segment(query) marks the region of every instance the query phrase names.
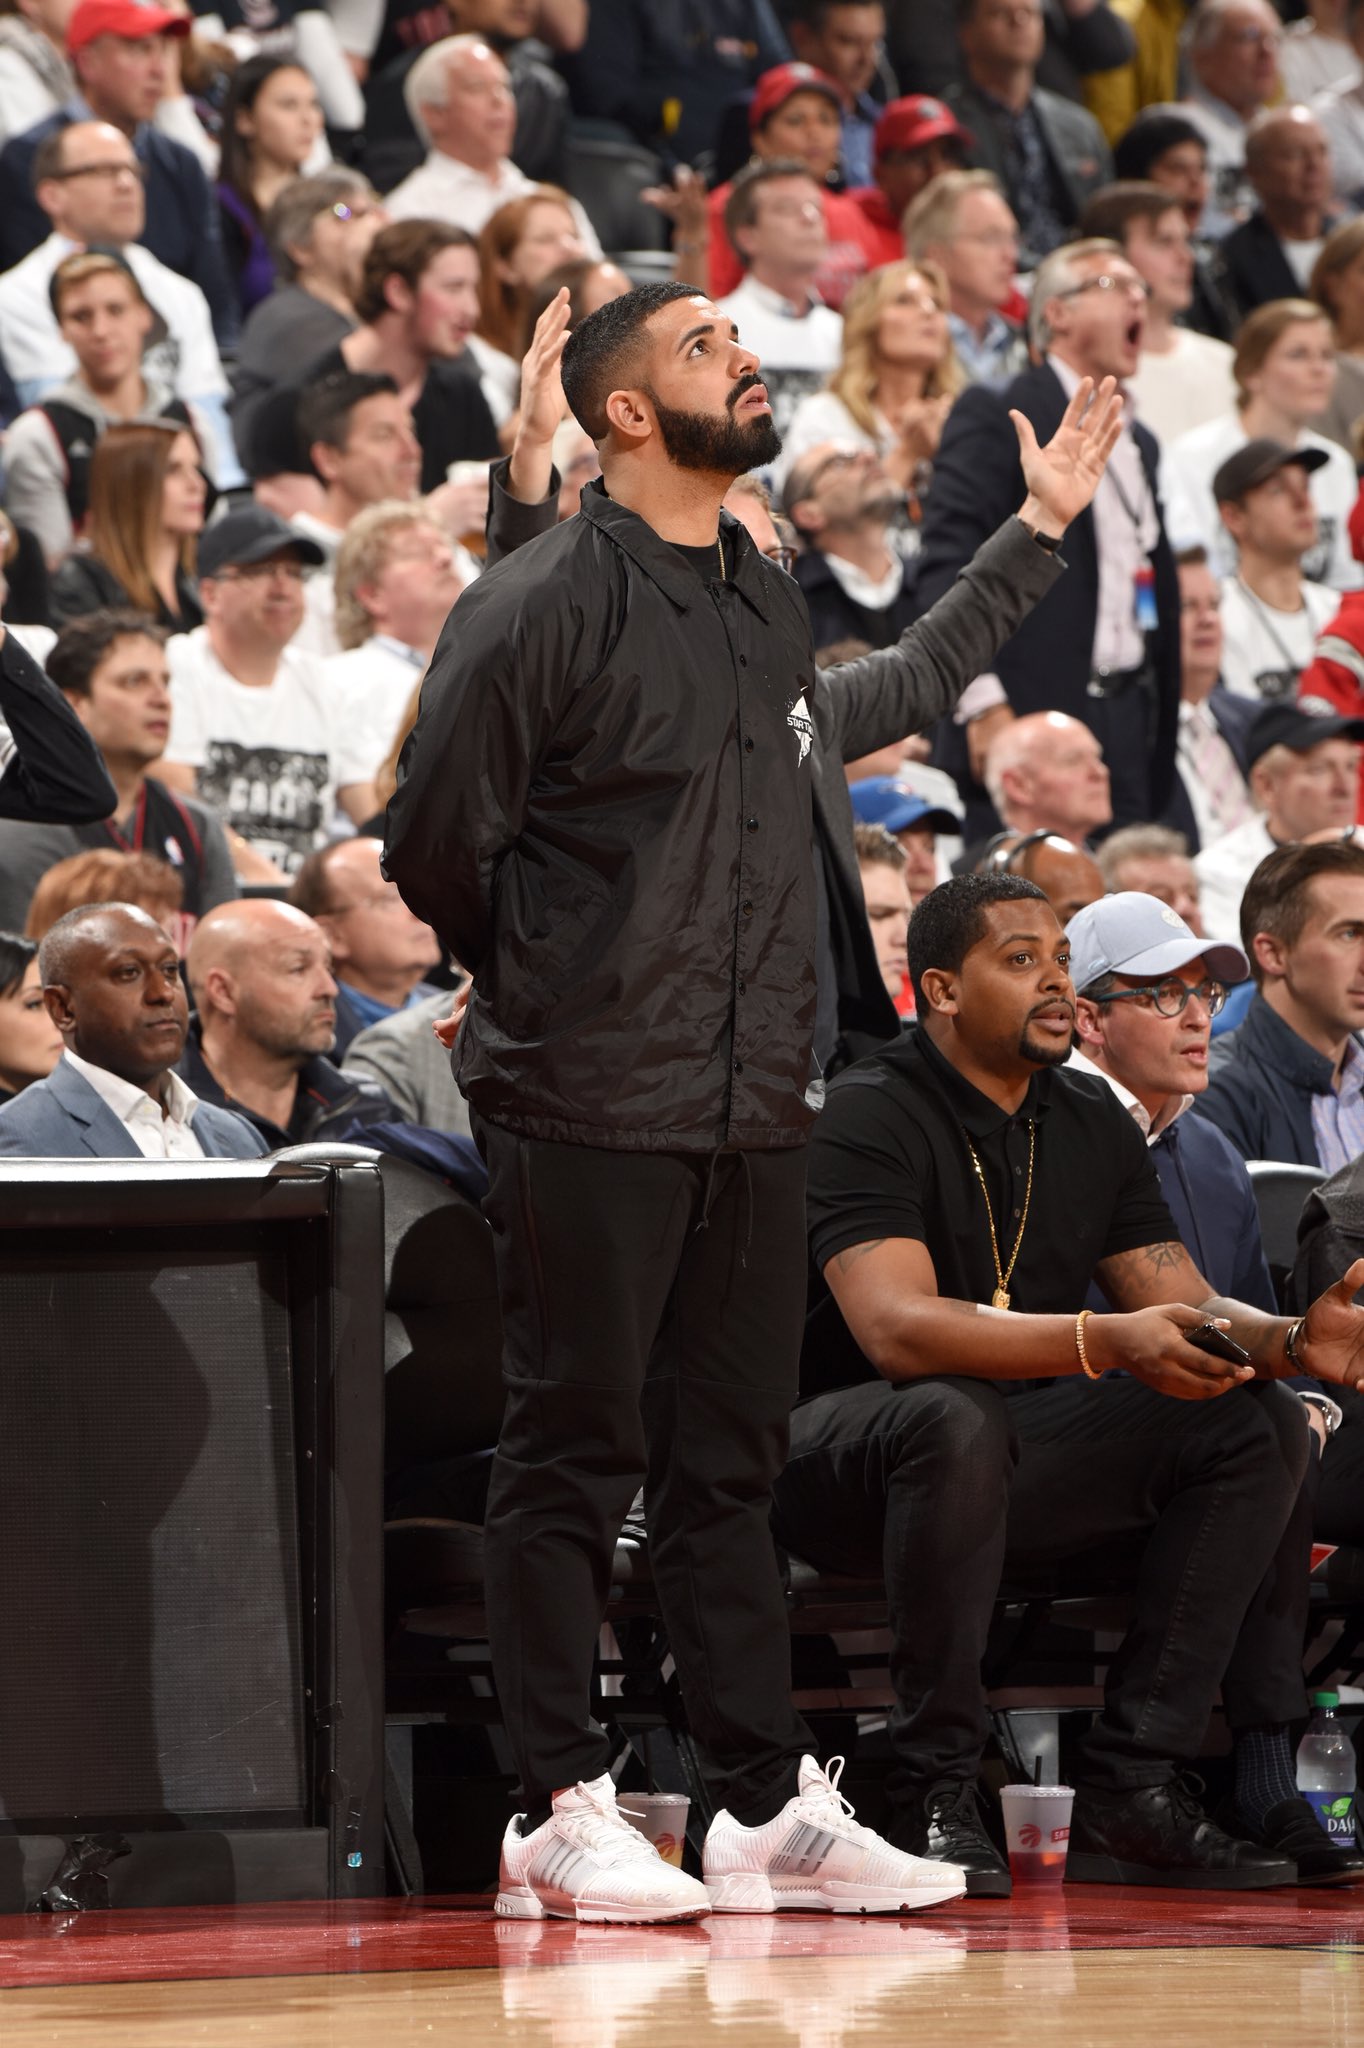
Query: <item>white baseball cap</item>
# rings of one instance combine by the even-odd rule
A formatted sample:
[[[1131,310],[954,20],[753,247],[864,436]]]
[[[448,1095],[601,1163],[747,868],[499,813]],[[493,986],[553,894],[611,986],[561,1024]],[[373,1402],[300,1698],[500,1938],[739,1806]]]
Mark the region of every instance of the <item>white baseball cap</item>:
[[[1071,978],[1076,991],[1081,994],[1107,973],[1160,977],[1173,974],[1201,957],[1211,975],[1223,983],[1239,983],[1249,976],[1249,963],[1239,946],[1198,937],[1169,905],[1144,892],[1124,891],[1101,898],[1078,911],[1065,928],[1071,951]]]

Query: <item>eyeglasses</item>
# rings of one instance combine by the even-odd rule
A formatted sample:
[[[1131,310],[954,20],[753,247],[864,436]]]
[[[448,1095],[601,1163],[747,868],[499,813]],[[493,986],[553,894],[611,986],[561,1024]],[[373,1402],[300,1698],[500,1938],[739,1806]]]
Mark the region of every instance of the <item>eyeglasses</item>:
[[[830,471],[853,467],[865,461],[868,451],[864,449],[845,448],[832,451],[814,466],[804,479],[799,494],[802,498],[810,496],[821,479]]]
[[[364,219],[374,212],[374,207],[368,204],[354,206],[345,202],[337,201],[327,211],[338,220],[344,222]]]
[[[1219,981],[1210,979],[1193,986],[1176,977],[1159,984],[1145,985],[1133,989],[1113,991],[1090,999],[1100,1006],[1122,1001],[1133,1001],[1143,1008],[1153,1008],[1159,1015],[1169,1018],[1181,1017],[1190,998],[1197,998],[1215,1019],[1225,1005],[1227,990]]]
[[[126,177],[140,183],[146,183],[146,172],[139,162],[104,161],[57,170],[47,174],[57,181],[70,181],[78,178],[97,177],[113,181]]]
[[[1055,294],[1057,299],[1069,299],[1092,291],[1109,292],[1123,292],[1147,301],[1151,296],[1151,286],[1140,278],[1120,278],[1104,273]]]
[[[281,574],[287,581],[303,584],[310,572],[309,566],[295,559],[267,561],[226,567],[216,572],[217,580],[259,583]]]
[[[792,574],[797,556],[797,549],[791,546],[779,545],[764,551],[767,558],[788,574]]]

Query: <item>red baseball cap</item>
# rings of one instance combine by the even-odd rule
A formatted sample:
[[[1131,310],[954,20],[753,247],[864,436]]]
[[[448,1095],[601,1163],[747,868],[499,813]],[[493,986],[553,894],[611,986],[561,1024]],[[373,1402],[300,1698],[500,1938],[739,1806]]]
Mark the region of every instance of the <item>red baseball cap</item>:
[[[974,136],[959,123],[951,109],[942,101],[927,95],[909,95],[888,103],[877,122],[874,135],[874,155],[877,160],[890,151],[910,152],[937,140],[956,140],[966,150],[974,146]]]
[[[190,34],[191,18],[159,7],[139,5],[137,0],[79,0],[70,18],[66,34],[67,54],[74,54],[101,35],[112,35],[129,40],[139,40],[147,36],[166,35],[183,38]]]
[[[807,62],[790,62],[768,69],[757,81],[749,111],[750,133],[756,132],[789,98],[802,91],[814,91],[826,97],[841,114],[843,102],[839,88],[832,79]]]

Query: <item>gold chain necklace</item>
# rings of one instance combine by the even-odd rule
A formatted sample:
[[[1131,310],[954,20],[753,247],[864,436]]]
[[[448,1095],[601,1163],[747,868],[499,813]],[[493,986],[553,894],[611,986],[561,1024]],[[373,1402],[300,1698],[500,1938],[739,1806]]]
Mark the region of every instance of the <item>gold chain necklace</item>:
[[[1007,1269],[1002,1268],[993,1212],[980,1160],[969,1138],[965,1140],[984,1199],[997,1284],[992,1296],[991,1306],[1008,1311],[1011,1305],[1009,1285],[1018,1257],[1028,1216],[1033,1179],[1036,1124],[1029,1121],[1029,1155],[1026,1187],[1021,1217]]]

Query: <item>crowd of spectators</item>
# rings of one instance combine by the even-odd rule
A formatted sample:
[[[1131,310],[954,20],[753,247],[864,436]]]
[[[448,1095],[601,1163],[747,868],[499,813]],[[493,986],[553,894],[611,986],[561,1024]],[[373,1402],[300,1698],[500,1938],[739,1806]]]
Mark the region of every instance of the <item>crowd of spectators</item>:
[[[1015,417],[1045,443],[1083,378],[1118,380],[1124,424],[1095,499],[1062,548],[1065,566],[957,703],[901,741],[860,753],[846,714],[861,896],[816,1051],[829,1075],[910,1022],[922,997],[906,958],[910,914],[954,873],[1023,877],[1107,963],[1081,987],[1075,1061],[1105,1079],[1160,1158],[1196,1162],[1244,1201],[1242,1160],[1346,1168],[1364,1150],[1364,3],[1285,23],[1266,0],[342,0],[228,12],[136,0],[0,0],[0,1153],[244,1157],[318,1137],[421,1131],[427,1162],[474,1160],[467,1109],[432,1030],[465,980],[380,865],[385,810],[432,653],[483,570],[554,521],[576,517],[598,450],[562,396],[554,343],[634,283],[674,277],[714,297],[759,357],[783,446],[726,501],[805,593],[814,645],[837,700],[948,591],[1025,495]],[[1119,956],[1093,938],[1107,903],[1126,904],[1128,955],[1149,952],[1150,905],[1201,950],[1140,1000]],[[853,877],[815,792],[823,870]],[[1222,1135],[1170,1136],[1185,1108]]]

